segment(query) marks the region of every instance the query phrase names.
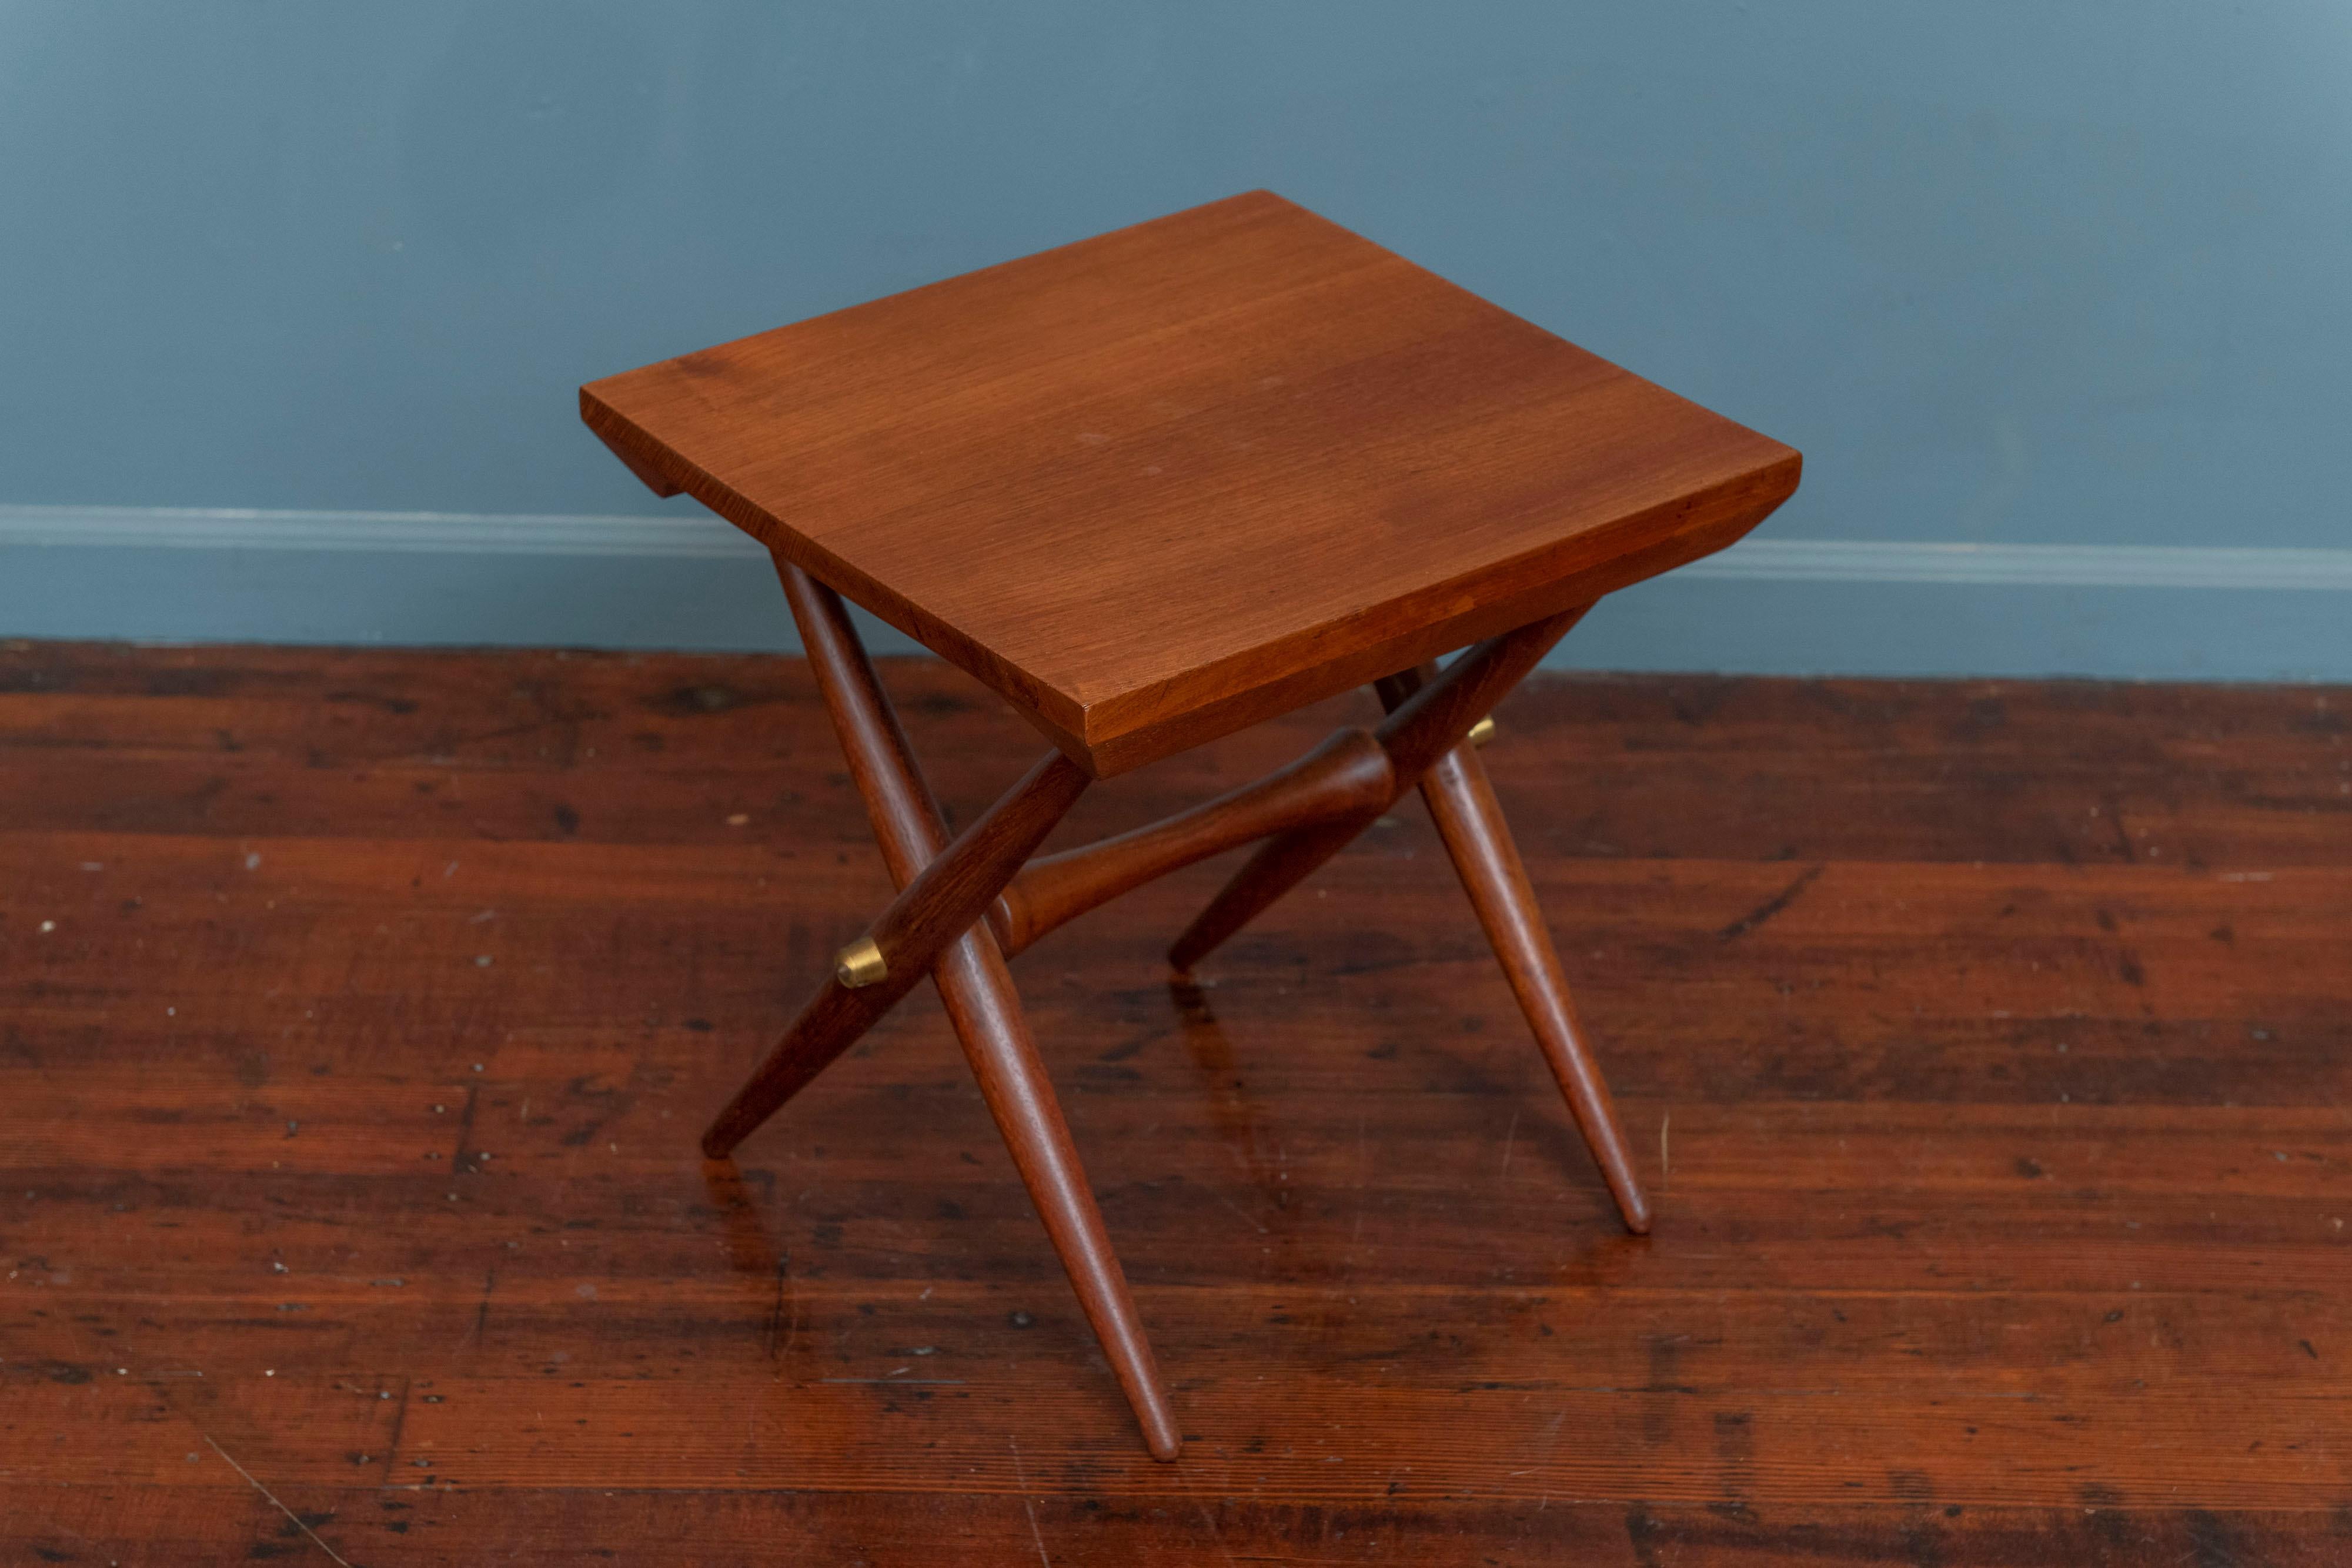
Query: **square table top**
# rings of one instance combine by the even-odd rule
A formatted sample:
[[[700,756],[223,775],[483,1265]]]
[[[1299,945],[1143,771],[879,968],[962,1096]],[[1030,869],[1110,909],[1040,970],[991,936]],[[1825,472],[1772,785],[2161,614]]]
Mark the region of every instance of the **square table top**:
[[[585,422],[653,488],[692,496],[815,577],[990,685],[1092,774],[1118,773],[1605,593],[1733,543],[1796,488],[1800,454],[1609,363],[1272,193],[1250,193],[595,382],[580,392]]]

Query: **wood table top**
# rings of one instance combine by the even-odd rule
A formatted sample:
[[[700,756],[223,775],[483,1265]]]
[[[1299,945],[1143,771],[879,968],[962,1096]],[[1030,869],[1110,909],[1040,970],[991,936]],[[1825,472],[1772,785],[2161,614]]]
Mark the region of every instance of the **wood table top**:
[[[652,487],[692,497],[992,687],[1093,774],[1123,771],[1679,565],[1738,539],[1797,486],[1798,453],[1627,372],[1271,193],[1257,191],[592,382],[582,389],[583,418]]]

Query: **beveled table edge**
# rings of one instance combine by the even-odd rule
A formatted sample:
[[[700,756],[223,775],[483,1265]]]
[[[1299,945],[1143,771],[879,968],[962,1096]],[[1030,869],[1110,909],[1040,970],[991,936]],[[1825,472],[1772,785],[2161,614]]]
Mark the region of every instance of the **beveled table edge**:
[[[796,566],[994,690],[1093,778],[1127,772],[1559,611],[1574,607],[1721,549],[1743,537],[1795,491],[1802,471],[1800,453],[1765,436],[1771,456],[1714,486],[1441,581],[1363,612],[1402,622],[1402,630],[1261,682],[1247,682],[1243,666],[1282,661],[1283,649],[1328,638],[1332,625],[1312,627],[1181,674],[1170,681],[1085,703],[1002,657],[870,578],[658,442],[598,395],[593,382],[579,389],[583,422],[657,496],[688,495]],[[1611,550],[1612,537],[1654,526],[1661,514],[1685,514],[1674,529],[1639,550]],[[1414,620],[1413,604],[1469,601],[1464,610]],[[1243,682],[1222,695],[1211,695],[1221,674]]]

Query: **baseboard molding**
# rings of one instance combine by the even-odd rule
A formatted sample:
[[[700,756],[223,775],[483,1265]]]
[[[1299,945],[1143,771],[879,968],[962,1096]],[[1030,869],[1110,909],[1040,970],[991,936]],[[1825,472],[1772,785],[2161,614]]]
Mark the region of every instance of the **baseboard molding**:
[[[2168,588],[2200,590],[2352,591],[2352,549],[2267,548],[1961,543],[1752,538],[1682,570],[1699,578],[1832,582],[1895,582],[2113,588]]]
[[[759,557],[761,548],[730,525],[702,514],[668,517],[0,505],[0,547],[363,551],[394,553],[628,556],[700,559]],[[1681,570],[1686,578],[1748,580],[1997,584],[2000,585],[2352,591],[2352,549],[1909,542],[1766,538],[1748,540]]]
[[[796,644],[758,545],[704,514],[601,516],[0,505],[0,636],[733,650],[793,649]],[[2119,676],[2149,678],[2352,681],[2352,606],[2327,595],[2352,591],[2352,549],[1940,543],[1762,538],[1607,600],[1555,658],[1585,667],[1801,674]],[[907,640],[876,627],[877,651],[911,651]]]
[[[235,550],[324,550],[462,555],[507,554],[609,557],[629,556],[694,559],[761,557],[761,547],[730,525],[704,514],[674,517],[83,507],[0,506],[0,548],[15,545],[55,548]]]

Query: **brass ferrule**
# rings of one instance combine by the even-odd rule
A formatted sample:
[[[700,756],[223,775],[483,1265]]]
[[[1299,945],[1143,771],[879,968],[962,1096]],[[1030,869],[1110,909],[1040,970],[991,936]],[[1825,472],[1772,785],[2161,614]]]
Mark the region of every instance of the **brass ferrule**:
[[[835,977],[846,988],[861,988],[879,982],[887,977],[887,968],[884,956],[876,942],[869,936],[864,936],[842,949],[836,956]]]

